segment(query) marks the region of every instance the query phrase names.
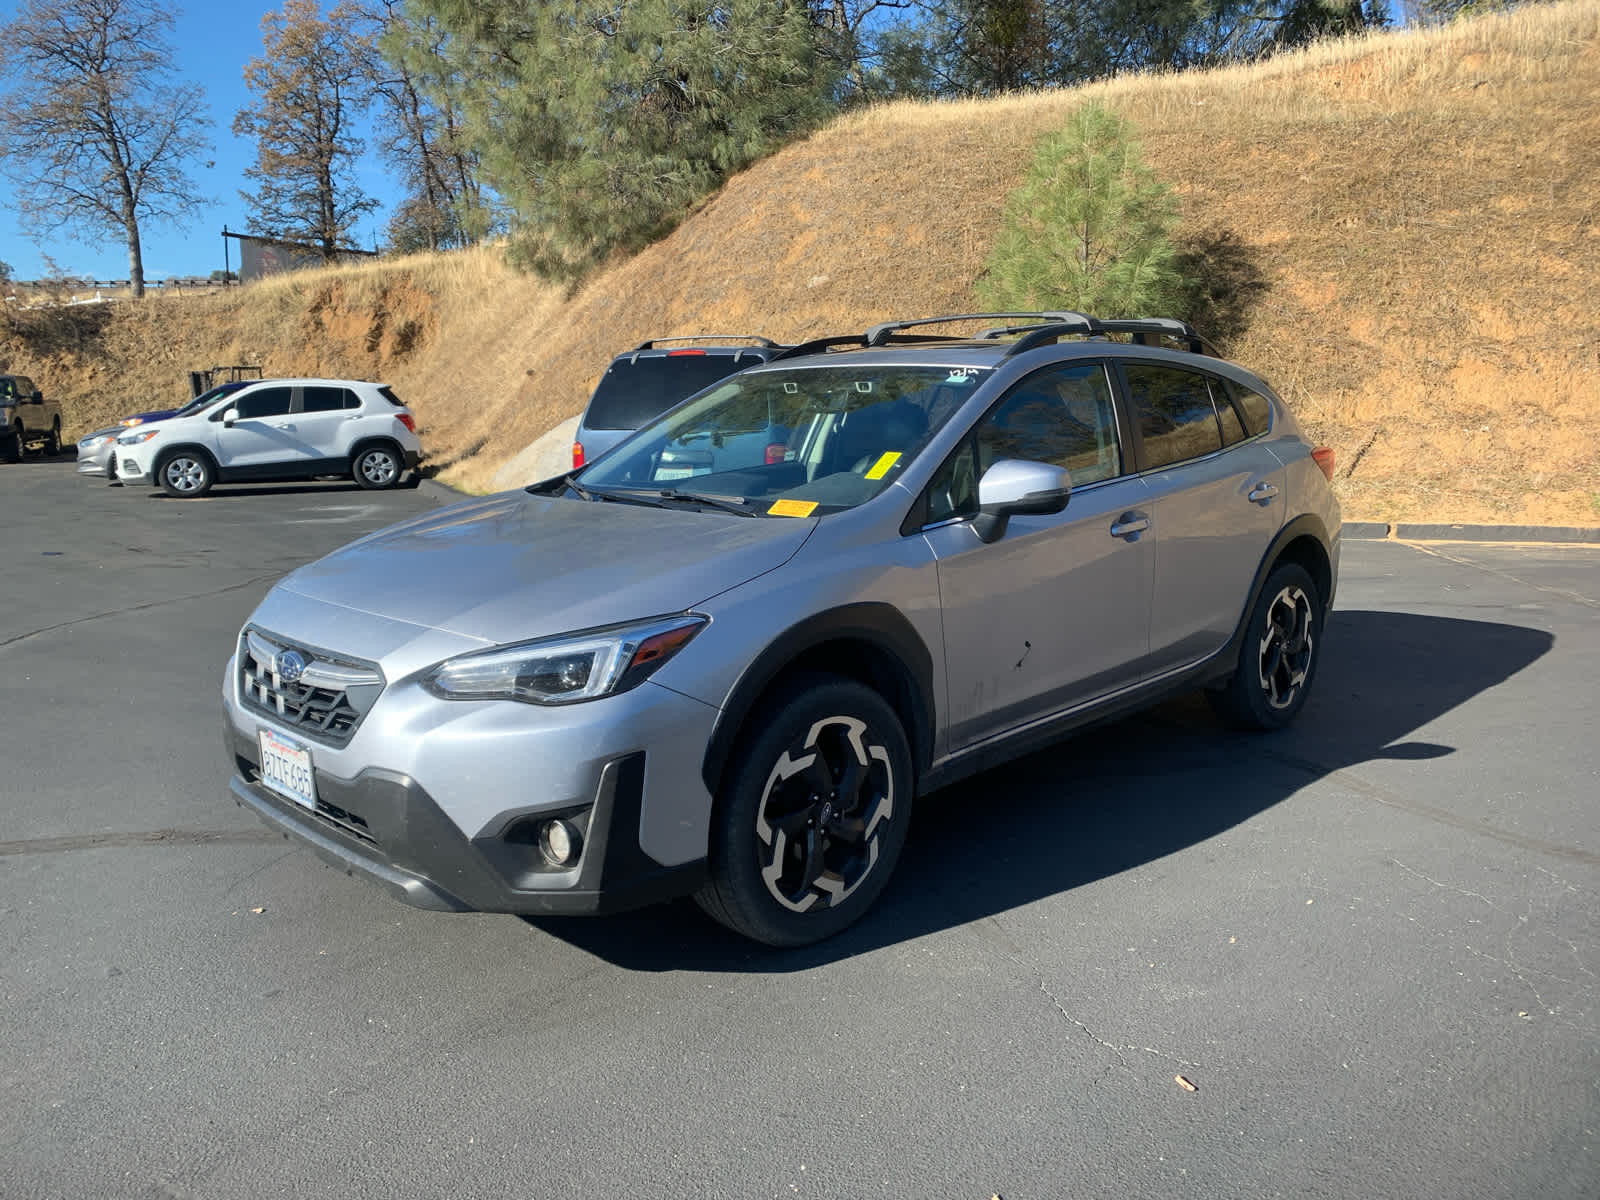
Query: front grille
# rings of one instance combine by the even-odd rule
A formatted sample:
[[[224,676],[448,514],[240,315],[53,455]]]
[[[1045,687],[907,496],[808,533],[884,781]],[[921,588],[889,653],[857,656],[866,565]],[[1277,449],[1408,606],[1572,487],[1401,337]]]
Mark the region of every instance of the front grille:
[[[250,628],[242,635],[237,660],[240,692],[244,705],[316,741],[339,748],[347,744],[383,689],[384,679],[377,665],[334,655],[296,644],[262,630]]]

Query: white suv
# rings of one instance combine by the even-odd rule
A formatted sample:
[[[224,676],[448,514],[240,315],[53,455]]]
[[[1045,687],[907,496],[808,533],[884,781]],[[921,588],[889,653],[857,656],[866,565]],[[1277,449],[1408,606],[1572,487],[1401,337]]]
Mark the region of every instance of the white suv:
[[[117,438],[117,474],[125,483],[158,485],[175,497],[203,496],[215,483],[297,479],[347,474],[365,488],[392,488],[421,458],[414,417],[387,386],[363,381],[320,379],[271,379],[233,392],[197,413],[132,430]]]

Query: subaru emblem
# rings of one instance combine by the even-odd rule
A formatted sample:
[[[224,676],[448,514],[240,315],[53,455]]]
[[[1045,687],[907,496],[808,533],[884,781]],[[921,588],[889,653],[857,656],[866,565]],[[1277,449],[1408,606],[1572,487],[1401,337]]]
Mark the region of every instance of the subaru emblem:
[[[307,663],[303,656],[296,650],[282,650],[273,657],[273,671],[285,683],[292,683],[298,681],[306,669]]]

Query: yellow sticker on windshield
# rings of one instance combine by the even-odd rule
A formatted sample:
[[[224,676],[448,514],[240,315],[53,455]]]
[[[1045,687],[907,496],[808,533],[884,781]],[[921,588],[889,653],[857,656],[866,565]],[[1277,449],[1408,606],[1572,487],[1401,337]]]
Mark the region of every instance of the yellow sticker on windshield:
[[[774,502],[768,510],[768,515],[791,517],[808,517],[818,506],[818,502],[789,499],[781,499]]]
[[[877,480],[882,479],[901,457],[901,452],[895,451],[883,453],[863,477],[868,480]]]

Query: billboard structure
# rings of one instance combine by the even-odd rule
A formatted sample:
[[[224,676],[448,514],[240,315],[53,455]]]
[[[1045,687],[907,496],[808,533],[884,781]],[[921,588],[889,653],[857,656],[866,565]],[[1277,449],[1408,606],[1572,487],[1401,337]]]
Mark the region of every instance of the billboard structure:
[[[320,247],[314,244],[260,236],[234,233],[224,229],[225,269],[231,271],[228,261],[228,238],[238,241],[239,255],[238,277],[241,283],[269,276],[307,268],[328,265],[330,261],[324,258]],[[376,256],[377,252],[341,247],[332,261],[341,262]]]

